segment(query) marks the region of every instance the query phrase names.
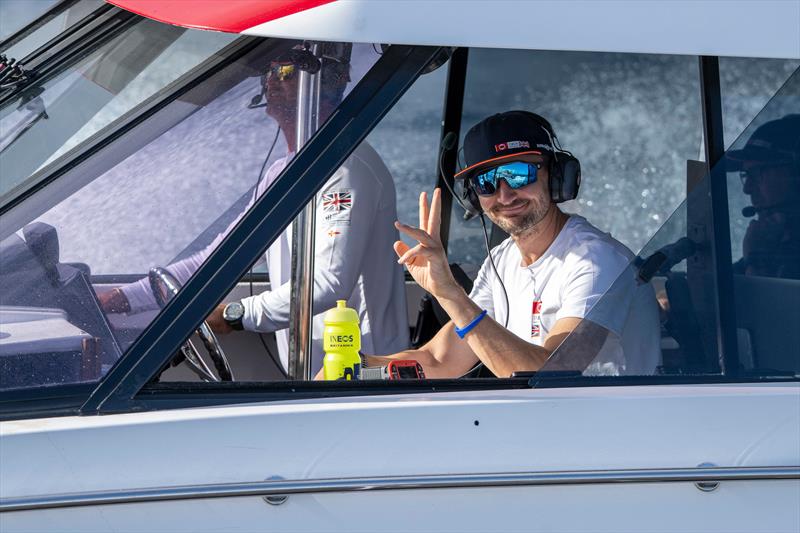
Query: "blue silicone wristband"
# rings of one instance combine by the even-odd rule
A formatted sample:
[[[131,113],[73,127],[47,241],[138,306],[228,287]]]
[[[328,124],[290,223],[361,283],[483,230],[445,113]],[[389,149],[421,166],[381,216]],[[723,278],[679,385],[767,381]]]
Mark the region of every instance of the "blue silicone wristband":
[[[456,327],[455,330],[456,334],[462,339],[473,329],[477,326],[477,325],[487,314],[487,310],[483,310],[481,313],[468,324],[465,327],[461,328]]]

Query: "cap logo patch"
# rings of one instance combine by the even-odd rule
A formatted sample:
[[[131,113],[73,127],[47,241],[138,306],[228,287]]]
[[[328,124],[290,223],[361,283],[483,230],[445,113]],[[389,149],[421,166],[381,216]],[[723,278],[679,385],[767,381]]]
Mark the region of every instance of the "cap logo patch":
[[[508,142],[498,144],[494,147],[496,152],[499,152],[512,149],[521,148],[530,148],[530,143],[527,141],[506,141]]]

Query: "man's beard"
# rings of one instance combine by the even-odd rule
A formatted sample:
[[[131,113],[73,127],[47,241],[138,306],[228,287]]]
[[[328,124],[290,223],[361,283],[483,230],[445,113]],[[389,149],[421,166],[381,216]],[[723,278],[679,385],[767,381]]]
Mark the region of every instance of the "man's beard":
[[[514,236],[518,236],[531,230],[544,219],[548,212],[550,207],[550,202],[542,203],[538,202],[535,197],[529,201],[529,209],[526,213],[510,218],[505,217],[499,213],[499,208],[494,208],[486,212],[492,221],[504,231],[510,235]]]

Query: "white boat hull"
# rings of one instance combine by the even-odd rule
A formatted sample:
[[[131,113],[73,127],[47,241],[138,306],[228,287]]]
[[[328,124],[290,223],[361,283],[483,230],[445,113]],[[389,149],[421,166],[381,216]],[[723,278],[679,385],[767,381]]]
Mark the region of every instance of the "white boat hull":
[[[797,531],[800,526],[800,388],[797,384],[654,386],[525,390],[283,402],[92,417],[16,421],[2,423],[0,458],[3,531],[221,531],[402,531],[413,530],[494,531]],[[693,481],[675,481],[706,462],[731,473],[711,492],[699,490]],[[286,480],[281,487],[293,493],[279,506],[263,501],[264,480],[277,476]],[[225,488],[252,488],[250,495],[225,497]]]

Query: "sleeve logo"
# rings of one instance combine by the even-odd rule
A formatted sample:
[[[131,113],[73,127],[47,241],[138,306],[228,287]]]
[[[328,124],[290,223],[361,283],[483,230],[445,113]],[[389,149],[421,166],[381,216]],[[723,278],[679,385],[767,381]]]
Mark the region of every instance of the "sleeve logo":
[[[354,204],[354,194],[349,188],[322,193],[322,202],[323,220],[328,226],[345,225],[350,225],[350,217]]]

